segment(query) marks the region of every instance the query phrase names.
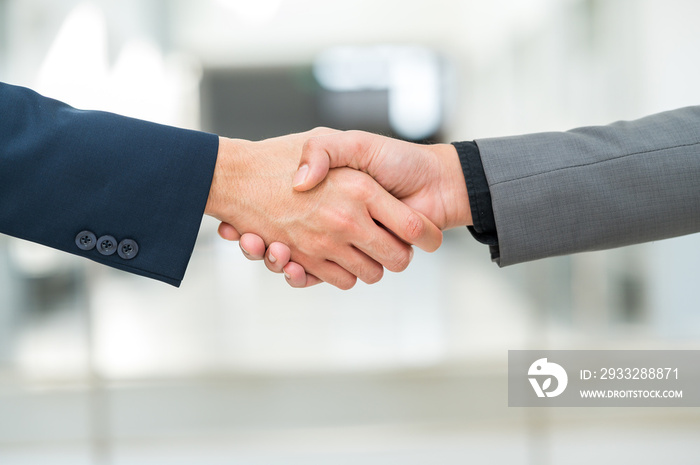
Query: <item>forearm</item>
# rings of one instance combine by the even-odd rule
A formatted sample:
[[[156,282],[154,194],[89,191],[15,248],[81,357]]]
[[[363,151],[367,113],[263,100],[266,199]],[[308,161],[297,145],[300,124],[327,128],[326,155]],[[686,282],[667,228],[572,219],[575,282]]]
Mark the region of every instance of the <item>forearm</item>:
[[[218,139],[214,135],[163,126],[107,113],[77,110],[54,100],[45,98],[27,89],[0,84],[0,103],[3,115],[0,130],[0,232],[39,243],[127,271],[179,285],[192,251],[206,203],[217,154]],[[82,250],[76,246],[76,235],[83,230],[92,231],[96,237],[108,235],[120,240],[130,238],[139,244],[138,256],[126,260],[118,254],[103,255],[96,249]]]
[[[632,122],[619,122],[606,126],[582,128],[563,133],[547,133],[492,139],[477,140],[492,198],[500,252],[499,264],[503,266],[550,256],[609,248],[700,232],[700,106],[655,115]]]

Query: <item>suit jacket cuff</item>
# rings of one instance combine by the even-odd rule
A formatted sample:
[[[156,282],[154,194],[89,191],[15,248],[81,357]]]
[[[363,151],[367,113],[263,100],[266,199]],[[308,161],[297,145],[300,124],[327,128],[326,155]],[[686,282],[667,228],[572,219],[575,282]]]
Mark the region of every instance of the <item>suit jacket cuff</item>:
[[[218,139],[216,135],[170,127],[104,112],[78,110],[25,88],[0,83],[0,112],[8,117],[0,121],[0,232],[78,255],[126,271],[160,280],[176,286],[180,284],[195,244],[209,192],[218,150]],[[97,237],[110,236],[118,242],[128,239],[138,244],[138,254],[126,260],[117,253],[103,255],[95,248],[84,250],[78,247],[78,233],[88,230]]]
[[[473,224],[467,228],[476,240],[490,247],[491,255],[494,260],[499,256],[498,239],[492,204],[491,195],[477,143],[470,141],[465,142],[454,142],[453,145],[456,149],[458,154],[467,188]]]
[[[700,107],[695,106],[656,114],[633,121],[621,121],[604,126],[583,127],[564,132],[552,132],[477,140],[493,201],[494,216],[498,229],[500,253],[498,264],[502,266],[554,256],[605,249],[700,232],[700,198],[698,189],[700,176]]]

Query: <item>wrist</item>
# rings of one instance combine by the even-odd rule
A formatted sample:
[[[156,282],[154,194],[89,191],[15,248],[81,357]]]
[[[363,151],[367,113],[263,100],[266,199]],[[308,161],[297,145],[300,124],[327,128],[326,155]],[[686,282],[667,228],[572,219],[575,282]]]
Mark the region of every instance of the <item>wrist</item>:
[[[224,222],[225,210],[230,209],[229,200],[231,199],[230,192],[235,189],[233,185],[235,180],[233,175],[236,171],[233,166],[242,156],[242,146],[240,141],[223,137],[219,137],[219,145],[216,162],[209,194],[204,213]]]
[[[432,146],[440,163],[441,185],[440,191],[443,198],[443,202],[445,210],[445,225],[444,229],[448,229],[465,226],[469,226],[473,224],[468,192],[459,157],[456,148],[451,144],[437,144]]]

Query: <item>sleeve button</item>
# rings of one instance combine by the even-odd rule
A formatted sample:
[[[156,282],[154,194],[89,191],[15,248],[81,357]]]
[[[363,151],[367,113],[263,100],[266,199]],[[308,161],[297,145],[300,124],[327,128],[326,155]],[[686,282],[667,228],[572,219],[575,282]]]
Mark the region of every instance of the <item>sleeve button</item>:
[[[129,239],[123,239],[119,244],[117,250],[118,254],[122,259],[129,260],[135,258],[139,251],[139,247],[136,241]]]
[[[117,243],[116,239],[112,236],[106,235],[101,237],[97,241],[97,249],[100,254],[107,256],[114,254],[117,250]]]
[[[93,249],[96,247],[97,241],[95,234],[90,231],[85,230],[80,232],[75,238],[75,242],[77,246],[80,250],[88,251]]]

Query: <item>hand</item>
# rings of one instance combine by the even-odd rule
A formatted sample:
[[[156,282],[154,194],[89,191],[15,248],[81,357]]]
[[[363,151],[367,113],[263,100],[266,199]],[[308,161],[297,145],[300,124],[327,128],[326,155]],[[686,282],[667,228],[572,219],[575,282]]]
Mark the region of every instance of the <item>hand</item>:
[[[304,268],[294,262],[290,262],[291,254],[289,247],[282,243],[276,242],[271,243],[267,249],[262,238],[254,234],[250,233],[241,235],[232,225],[222,222],[219,227],[218,232],[223,239],[231,241],[240,241],[239,244],[244,256],[250,260],[263,260],[269,270],[278,273],[284,273],[285,277],[292,286],[301,288],[313,286],[322,282],[319,278],[305,272]]]
[[[382,265],[393,272],[406,269],[412,255],[411,243],[430,251],[439,247],[442,238],[439,229],[424,217],[391,196],[367,175],[353,170],[334,170],[323,184],[312,192],[302,193],[292,190],[292,176],[304,144],[310,137],[328,134],[330,130],[316,130],[311,132],[254,142],[221,138],[217,163],[205,212],[231,225],[230,234],[255,232],[265,244],[277,241],[289,246],[291,259],[313,276],[344,289],[352,287],[358,277],[368,283],[379,281],[383,273]]]
[[[471,213],[466,186],[455,148],[451,144],[419,145],[358,131],[350,131],[320,135],[311,139],[305,144],[298,171],[294,178],[294,189],[301,191],[312,189],[326,176],[330,168],[348,166],[368,173],[393,195],[425,215],[442,230],[472,224]],[[247,258],[260,259],[265,254],[267,267],[274,271],[284,270],[288,282],[295,287],[304,287],[315,284],[317,280],[306,274],[301,266],[293,262],[287,263],[288,254],[283,244],[271,243],[266,255],[262,243],[253,236],[241,238],[241,246],[248,251]],[[230,232],[223,224],[219,231],[225,239]],[[275,261],[271,262],[269,257],[274,257]]]
[[[324,179],[331,168],[347,167],[366,172],[395,197],[425,215],[442,230],[472,224],[470,206],[464,178],[456,149],[450,144],[421,145],[360,131],[348,131],[321,135],[311,139],[305,144],[297,172],[294,177],[293,184],[294,189],[301,192],[312,189]]]

